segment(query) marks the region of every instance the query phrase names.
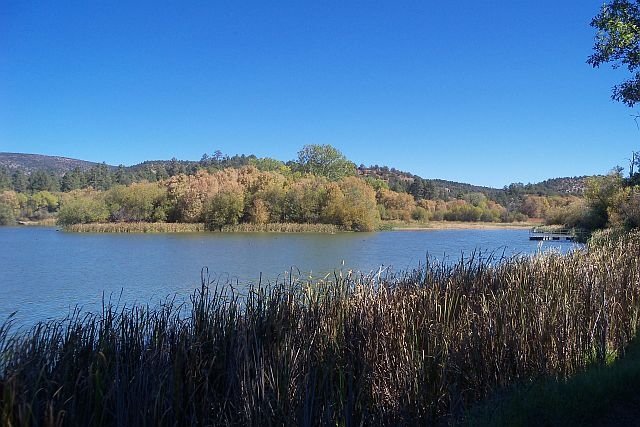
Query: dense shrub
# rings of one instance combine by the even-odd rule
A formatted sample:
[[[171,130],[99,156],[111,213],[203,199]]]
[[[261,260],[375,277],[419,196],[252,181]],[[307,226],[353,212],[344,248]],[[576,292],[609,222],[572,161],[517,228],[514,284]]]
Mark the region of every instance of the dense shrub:
[[[16,222],[16,220],[13,209],[7,204],[1,201],[0,202],[0,225],[14,225]]]
[[[109,212],[104,201],[88,197],[80,197],[78,198],[73,198],[65,202],[60,209],[58,216],[58,224],[64,226],[74,224],[101,222],[108,220]]]

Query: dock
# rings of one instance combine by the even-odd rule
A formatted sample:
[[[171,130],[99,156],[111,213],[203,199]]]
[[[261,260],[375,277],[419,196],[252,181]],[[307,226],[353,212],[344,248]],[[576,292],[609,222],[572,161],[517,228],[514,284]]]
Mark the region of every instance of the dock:
[[[533,241],[573,241],[576,237],[577,233],[575,229],[548,229],[535,227],[530,230],[529,239]]]

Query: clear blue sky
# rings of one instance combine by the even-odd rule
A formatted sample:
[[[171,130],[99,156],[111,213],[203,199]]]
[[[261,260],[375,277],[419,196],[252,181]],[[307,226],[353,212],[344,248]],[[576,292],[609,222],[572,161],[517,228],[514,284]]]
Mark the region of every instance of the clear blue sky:
[[[199,160],[203,153],[248,154],[290,161],[304,144],[332,144],[356,163],[387,165],[419,175],[497,187],[514,182],[537,182],[548,178],[605,173],[618,164],[625,166],[632,150],[640,150],[640,132],[631,116],[635,111],[610,100],[611,87],[626,75],[623,70],[593,69],[584,62],[593,47],[594,30],[588,25],[603,0],[475,1],[234,1],[36,1],[0,0],[0,151],[50,154],[129,166],[150,159]]]

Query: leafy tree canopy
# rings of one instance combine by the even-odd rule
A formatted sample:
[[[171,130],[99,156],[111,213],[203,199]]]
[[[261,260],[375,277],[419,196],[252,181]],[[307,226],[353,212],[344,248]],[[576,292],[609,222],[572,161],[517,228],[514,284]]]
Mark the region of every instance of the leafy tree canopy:
[[[632,73],[632,77],[613,87],[612,99],[622,102],[631,107],[640,101],[640,5],[638,0],[613,0],[604,4],[600,12],[591,22],[591,26],[597,29],[596,40],[594,47],[594,53],[588,58],[587,62],[594,67],[598,67],[604,63],[612,63],[613,68],[626,67]]]
[[[298,158],[297,167],[299,171],[325,177],[330,180],[335,181],[348,176],[352,176],[356,174],[356,167],[354,163],[350,161],[338,150],[330,145],[315,145],[305,145],[298,153]]]

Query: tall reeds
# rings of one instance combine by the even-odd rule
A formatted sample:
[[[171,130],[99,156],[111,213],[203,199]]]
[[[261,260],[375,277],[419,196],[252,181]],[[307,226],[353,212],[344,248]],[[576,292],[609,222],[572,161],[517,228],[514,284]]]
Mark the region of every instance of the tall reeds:
[[[196,232],[204,232],[205,228],[203,223],[178,223],[156,222],[112,222],[108,223],[91,223],[73,224],[64,226],[64,231],[77,232],[100,233],[173,233]]]
[[[9,425],[429,425],[457,416],[470,404],[484,398],[501,387],[545,376],[565,378],[593,363],[604,363],[622,352],[636,332],[640,302],[640,233],[615,238],[603,237],[586,249],[563,255],[551,252],[529,257],[498,259],[477,253],[452,265],[429,260],[421,268],[399,274],[377,275],[338,274],[316,282],[290,280],[284,283],[254,285],[241,296],[230,286],[203,278],[202,288],[195,292],[189,304],[177,305],[171,301],[157,308],[139,307],[117,309],[107,304],[100,315],[74,313],[62,321],[42,323],[27,332],[11,334],[6,323],[0,330],[0,424]]]
[[[114,222],[112,223],[98,223],[76,224],[69,225],[64,227],[65,231],[76,232],[105,233],[169,233],[202,232],[206,231],[204,223],[178,223],[156,222]],[[280,223],[256,224],[243,223],[236,225],[226,225],[222,227],[221,232],[306,232],[335,233],[343,230],[338,226],[331,224],[314,224]]]

